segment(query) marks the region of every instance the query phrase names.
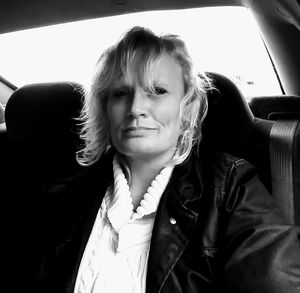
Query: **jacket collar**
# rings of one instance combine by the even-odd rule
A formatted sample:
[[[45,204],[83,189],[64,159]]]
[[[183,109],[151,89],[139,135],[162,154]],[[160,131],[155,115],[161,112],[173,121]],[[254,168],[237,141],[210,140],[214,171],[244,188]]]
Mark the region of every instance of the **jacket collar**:
[[[176,213],[178,218],[182,220],[182,224],[187,228],[191,227],[196,224],[198,218],[199,210],[199,200],[201,199],[203,190],[202,169],[202,165],[196,153],[192,152],[186,161],[182,164],[175,167],[168,187],[173,190],[172,194],[168,200],[169,202],[169,209]]]

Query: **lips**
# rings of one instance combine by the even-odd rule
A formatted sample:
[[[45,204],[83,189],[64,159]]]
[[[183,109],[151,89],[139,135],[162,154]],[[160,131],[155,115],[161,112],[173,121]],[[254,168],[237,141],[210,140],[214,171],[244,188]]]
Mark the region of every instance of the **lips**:
[[[123,130],[125,132],[135,131],[150,130],[156,130],[156,128],[152,127],[140,126],[137,126],[133,127],[128,127]]]
[[[145,137],[151,134],[151,133],[155,133],[157,130],[158,129],[154,127],[140,126],[135,126],[133,127],[125,127],[127,128],[123,129],[123,133],[124,137],[130,138]]]

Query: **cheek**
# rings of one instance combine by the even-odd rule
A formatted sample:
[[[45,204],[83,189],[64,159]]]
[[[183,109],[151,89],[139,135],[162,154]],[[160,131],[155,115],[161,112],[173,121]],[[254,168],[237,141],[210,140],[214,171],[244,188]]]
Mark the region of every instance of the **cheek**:
[[[173,117],[173,131],[174,133],[173,138],[175,143],[177,144],[178,139],[180,135],[182,132],[181,120],[180,115],[180,111],[179,106],[176,110],[176,112]]]
[[[106,109],[107,113],[107,119],[110,129],[114,129],[120,122],[122,117],[122,108],[119,104],[115,103],[108,102]]]
[[[181,126],[181,122],[179,109],[177,108],[173,109],[170,109],[170,111],[163,113],[165,114],[161,116],[164,122],[164,124],[171,132],[172,135],[173,133],[173,136],[178,136],[180,132]]]

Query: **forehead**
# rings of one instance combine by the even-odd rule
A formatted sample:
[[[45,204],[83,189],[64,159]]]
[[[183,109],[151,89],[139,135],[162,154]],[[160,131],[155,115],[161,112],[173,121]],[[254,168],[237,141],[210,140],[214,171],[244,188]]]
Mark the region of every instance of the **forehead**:
[[[182,68],[180,64],[172,57],[168,55],[163,55],[160,59],[155,62],[152,67],[150,73],[154,80],[162,81],[173,84],[174,83],[178,83],[183,84],[183,79]]]
[[[167,54],[163,54],[155,59],[145,58],[141,54],[137,54],[128,65],[128,68],[132,75],[143,75],[143,73],[148,75],[147,77],[151,79],[155,79],[157,78],[175,80],[177,81],[181,79],[182,75],[182,69],[179,63],[175,59],[175,58]]]
[[[124,69],[122,70],[123,74],[114,82],[113,86],[116,86],[121,83],[132,84],[138,83],[139,85],[149,87],[147,86],[158,84],[169,86],[178,87],[178,88],[182,87],[184,82],[183,77],[182,68],[178,61],[173,57],[167,54],[163,54],[156,58],[151,58],[143,56],[140,52],[137,52],[126,65]]]

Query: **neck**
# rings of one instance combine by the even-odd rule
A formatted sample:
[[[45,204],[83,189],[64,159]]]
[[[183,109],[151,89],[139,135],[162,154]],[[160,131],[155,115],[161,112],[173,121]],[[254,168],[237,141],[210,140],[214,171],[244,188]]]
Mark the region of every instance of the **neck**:
[[[152,181],[156,176],[165,166],[165,161],[163,164],[157,160],[143,160],[129,158],[128,162],[130,170],[131,179],[129,185],[131,193],[133,204],[135,208],[138,206],[145,193],[147,189],[150,185]]]

